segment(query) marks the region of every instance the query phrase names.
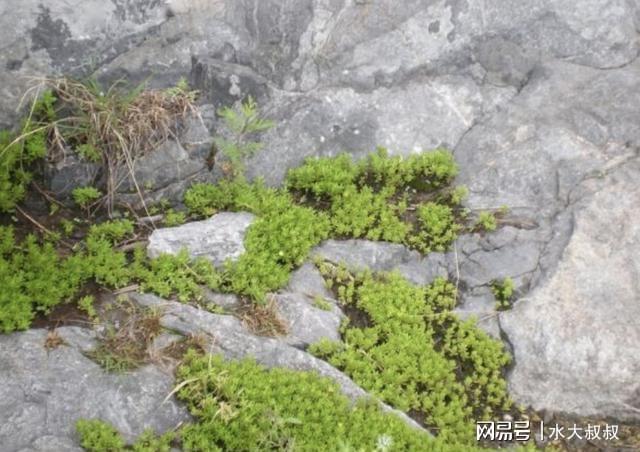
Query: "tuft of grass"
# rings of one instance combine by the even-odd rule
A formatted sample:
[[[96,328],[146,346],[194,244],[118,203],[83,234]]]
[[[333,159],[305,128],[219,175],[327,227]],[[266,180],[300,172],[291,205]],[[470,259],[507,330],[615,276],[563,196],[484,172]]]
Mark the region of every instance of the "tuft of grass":
[[[48,331],[45,341],[44,346],[47,350],[51,350],[59,347],[60,346],[65,344],[64,340],[58,333],[55,329]]]
[[[195,92],[179,86],[174,90],[151,90],[146,88],[144,83],[133,88],[127,87],[123,81],[118,81],[106,89],[95,80],[80,81],[65,77],[40,80],[42,85],[46,87],[53,97],[50,107],[56,114],[56,120],[46,117],[36,124],[46,132],[45,150],[51,160],[63,157],[68,147],[74,148],[79,156],[89,161],[100,163],[104,171],[106,183],[103,200],[109,214],[113,213],[115,193],[126,178],[131,178],[144,205],[141,189],[135,179],[134,170],[136,160],[153,150],[175,132],[176,122],[194,110]]]
[[[240,318],[245,326],[252,332],[257,335],[274,337],[281,336],[285,336],[288,332],[288,327],[285,320],[280,317],[275,300],[272,296],[269,301],[265,304],[246,303],[239,313]]]
[[[124,372],[134,369],[147,362],[150,358],[148,350],[153,341],[162,330],[160,322],[161,313],[155,310],[140,307],[131,303],[125,308],[126,318],[112,324],[107,324],[106,331],[96,348],[89,352],[87,355],[108,371],[117,372]]]

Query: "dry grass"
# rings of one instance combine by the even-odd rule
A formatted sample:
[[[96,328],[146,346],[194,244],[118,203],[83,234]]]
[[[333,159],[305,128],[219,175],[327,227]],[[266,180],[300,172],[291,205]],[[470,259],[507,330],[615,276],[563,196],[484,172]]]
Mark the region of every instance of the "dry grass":
[[[51,350],[65,344],[65,342],[55,329],[53,330],[49,330],[45,339],[44,346],[47,350]]]
[[[113,212],[115,194],[119,186],[130,176],[144,206],[142,193],[134,177],[134,169],[136,160],[155,149],[175,133],[181,119],[195,111],[194,104],[196,92],[181,86],[167,90],[148,90],[142,85],[130,90],[125,89],[123,82],[117,82],[104,91],[96,82],[82,82],[68,78],[38,79],[38,91],[49,88],[57,98],[61,119],[49,124],[49,157],[54,160],[63,158],[69,149],[84,145],[94,149],[105,173],[105,196],[100,203],[105,205],[109,214]]]
[[[253,333],[259,335],[272,337],[283,336],[288,333],[288,326],[284,320],[279,316],[275,300],[272,296],[267,303],[263,305],[254,303],[249,301],[244,303],[238,313],[239,317],[247,328]]]
[[[99,345],[89,353],[90,357],[107,370],[111,371],[122,372],[134,369],[145,363],[149,362],[151,357],[149,351],[154,339],[163,331],[160,321],[161,315],[159,311],[132,305],[126,310],[124,319],[116,323],[120,325],[111,324],[107,325],[106,333],[102,337]]]

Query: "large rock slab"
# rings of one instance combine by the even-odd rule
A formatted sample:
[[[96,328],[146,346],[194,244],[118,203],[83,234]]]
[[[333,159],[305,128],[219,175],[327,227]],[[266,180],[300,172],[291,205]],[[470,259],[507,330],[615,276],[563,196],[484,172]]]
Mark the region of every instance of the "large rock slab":
[[[211,261],[214,265],[220,266],[228,259],[235,259],[244,253],[244,235],[254,219],[255,215],[245,212],[234,213],[230,212],[221,212],[206,220],[189,223],[176,227],[156,229],[150,236],[147,252],[150,257],[156,257],[163,253],[170,254],[176,254],[185,248],[193,258],[204,257]]]
[[[512,345],[515,357],[515,365],[509,377],[510,391],[517,400],[534,408],[582,414],[640,419],[640,316],[640,264],[637,257],[640,250],[640,190],[637,183],[640,166],[637,160],[602,179],[590,180],[583,189],[597,192],[577,204],[574,215],[574,230],[554,275],[525,298],[519,300],[512,311],[501,314],[501,325]]]
[[[186,411],[172,398],[164,402],[173,387],[173,377],[153,366],[147,366],[130,373],[120,375],[106,372],[82,353],[94,346],[93,335],[89,330],[76,327],[63,327],[56,330],[67,344],[48,350],[44,347],[48,330],[40,329],[0,336],[0,442],[2,451],[54,451],[63,452],[80,450],[74,424],[79,418],[99,418],[114,425],[130,442],[149,427],[163,433],[190,419]]]

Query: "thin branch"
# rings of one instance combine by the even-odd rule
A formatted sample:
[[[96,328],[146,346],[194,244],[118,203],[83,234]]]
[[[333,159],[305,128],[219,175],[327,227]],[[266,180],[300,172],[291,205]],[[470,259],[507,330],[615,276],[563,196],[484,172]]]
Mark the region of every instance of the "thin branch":
[[[55,233],[47,228],[36,220],[21,208],[18,206],[16,206],[16,210],[43,232],[50,235],[54,235]],[[73,245],[61,239],[60,238],[60,243],[71,249],[73,248]]]

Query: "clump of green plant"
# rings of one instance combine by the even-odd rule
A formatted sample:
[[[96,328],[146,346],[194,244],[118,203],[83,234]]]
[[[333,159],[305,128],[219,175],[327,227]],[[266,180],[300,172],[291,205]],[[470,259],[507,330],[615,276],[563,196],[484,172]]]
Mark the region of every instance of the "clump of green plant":
[[[330,224],[327,215],[310,208],[297,205],[289,194],[282,190],[265,187],[260,180],[250,184],[241,178],[230,181],[222,181],[219,185],[197,184],[187,191],[185,198],[185,204],[191,213],[197,215],[210,215],[219,210],[248,211],[259,216],[247,231],[244,242],[245,252],[237,261],[225,263],[220,289],[230,292],[245,295],[258,302],[264,301],[266,293],[278,289],[287,282],[291,270],[302,263],[312,248],[329,236]]]
[[[175,433],[170,431],[162,435],[157,435],[153,430],[149,429],[145,430],[139,437],[134,444],[126,447],[124,439],[114,427],[107,423],[98,419],[81,419],[76,422],[76,430],[80,438],[80,445],[88,452],[122,452],[126,451],[141,452],[170,452],[172,443],[175,438]]]
[[[305,161],[304,165],[290,170],[287,175],[287,186],[289,190],[312,194],[313,196],[330,200],[343,193],[343,191],[354,184],[359,172],[350,155],[346,154],[342,154],[333,158],[310,158]]]
[[[359,176],[360,184],[380,187],[392,187],[397,189],[408,188],[423,192],[436,190],[444,187],[449,184],[458,173],[458,169],[451,153],[443,149],[436,149],[432,151],[411,155],[407,157],[398,156],[390,157],[386,149],[380,147],[377,152],[370,155],[359,164]]]
[[[324,298],[320,296],[316,296],[313,300],[313,306],[319,309],[326,311],[331,311],[332,309],[332,304]]]
[[[76,226],[73,221],[67,219],[63,219],[60,221],[60,225],[62,229],[64,236],[69,237],[73,234],[76,228]]]
[[[390,157],[385,149],[380,148],[378,152],[356,163],[346,154],[335,157],[308,159],[302,167],[289,171],[287,178],[287,187],[300,201],[330,213],[333,233],[340,237],[366,238],[407,244],[423,252],[444,251],[456,237],[462,225],[453,210],[462,200],[466,192],[462,189],[444,190],[457,173],[457,167],[450,153],[442,150],[404,157],[400,156]],[[416,205],[409,209],[410,204],[418,203],[425,195],[438,199],[417,207],[417,214],[413,214]]]
[[[96,188],[91,186],[81,187],[75,188],[72,192],[72,196],[75,203],[82,208],[88,211],[91,205],[97,201],[102,197],[102,193]]]
[[[450,204],[454,206],[460,205],[467,198],[468,194],[468,188],[462,184],[461,186],[457,186],[452,189],[449,194],[450,200]]]
[[[496,230],[498,225],[496,216],[492,213],[487,211],[483,211],[479,213],[475,228],[481,230],[490,232]]]
[[[501,281],[493,281],[491,284],[491,288],[496,300],[496,309],[500,311],[507,310],[511,308],[513,303],[512,300],[514,292],[514,283],[512,278],[508,277]]]
[[[197,423],[186,426],[180,433],[184,450],[202,451],[209,450],[375,450],[382,440],[389,450],[403,450],[447,451],[459,450],[410,427],[392,414],[385,414],[375,402],[362,400],[353,407],[335,383],[316,374],[276,368],[268,370],[250,360],[225,362],[220,356],[199,356],[189,353],[178,372],[177,396],[186,402]]]
[[[329,232],[329,222],[326,216],[309,208],[289,204],[287,209],[275,208],[255,221],[248,230],[245,239],[245,253],[235,262],[226,264],[224,288],[232,292],[246,295],[259,302],[263,302],[267,292],[276,290],[287,282],[291,270],[302,263],[312,248],[326,238]],[[262,208],[268,210],[267,205]]]
[[[443,252],[447,250],[452,242],[457,238],[458,233],[462,228],[460,224],[456,222],[455,215],[451,207],[433,202],[429,202],[418,206],[417,216],[420,226],[420,230],[415,236],[410,239],[411,243],[419,250],[425,254],[432,251]]]
[[[95,419],[90,420],[86,419],[81,419],[76,422],[76,429],[80,437],[80,443],[83,448],[90,452],[117,452],[124,451],[125,443],[122,437],[114,427],[102,421]]]
[[[82,284],[89,276],[89,270],[77,256],[65,260],[59,257],[53,245],[49,242],[39,244],[35,236],[29,235],[19,245],[16,241],[13,228],[0,226],[0,298],[0,330],[5,333],[28,328],[37,313],[47,313],[56,305],[73,297],[80,288]]]
[[[148,260],[143,249],[139,248],[134,251],[134,263],[132,267],[132,273],[139,284],[140,290],[152,292],[162,297],[167,298],[174,296],[181,302],[198,301],[202,300],[202,285],[206,286],[213,290],[219,289],[222,283],[222,275],[215,269],[211,263],[204,258],[192,260],[186,250],[181,250],[177,255],[163,254],[154,259]]]
[[[268,130],[275,125],[272,121],[261,118],[257,105],[250,95],[245,101],[235,107],[223,107],[217,112],[224,124],[226,137],[222,136],[217,137],[214,142],[218,150],[223,153],[228,160],[228,165],[224,167],[225,173],[232,178],[243,176],[245,165],[245,160],[259,151],[262,147],[261,143],[250,139],[252,135]]]
[[[502,370],[510,360],[501,343],[489,337],[476,326],[473,320],[462,322],[452,311],[455,306],[456,290],[452,284],[440,278],[428,286],[421,287],[413,285],[396,273],[374,275],[369,272],[353,275],[343,268],[324,262],[319,269],[329,280],[341,303],[357,309],[360,314],[342,328],[342,343],[324,340],[310,347],[310,351],[348,374],[355,382],[398,409],[420,413],[426,424],[436,430],[439,438],[451,444],[471,444],[474,437],[474,419],[492,419],[511,406]]]
[[[412,228],[410,224],[402,221],[400,217],[405,211],[407,206],[405,201],[394,203],[390,201],[391,193],[375,193],[367,186],[359,190],[354,187],[349,187],[339,196],[335,199],[331,207],[331,220],[334,232],[339,236],[344,236],[358,238],[362,237],[372,240],[383,240],[391,242],[402,243]]]
[[[165,212],[164,221],[164,226],[171,227],[178,226],[185,223],[186,219],[186,216],[184,212],[177,211],[173,209],[169,209]]]
[[[56,98],[50,90],[45,90],[33,103],[27,117],[23,120],[19,133],[15,134],[9,131],[0,131],[0,212],[11,212],[24,197],[26,189],[32,178],[32,173],[30,169],[34,162],[46,156],[47,152],[47,137],[48,133],[47,124],[56,121],[56,112],[54,108]]]
[[[78,300],[78,307],[83,311],[93,320],[97,319],[98,315],[94,305],[95,301],[95,297],[88,295],[83,297]]]

